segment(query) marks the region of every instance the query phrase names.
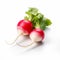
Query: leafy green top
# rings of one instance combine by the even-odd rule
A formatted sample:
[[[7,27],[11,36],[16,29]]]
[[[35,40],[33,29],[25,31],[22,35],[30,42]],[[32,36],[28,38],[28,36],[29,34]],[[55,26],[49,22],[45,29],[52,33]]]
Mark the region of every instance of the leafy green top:
[[[32,8],[31,6],[27,12],[26,10],[26,17],[25,15],[24,19],[29,20],[32,22],[33,26],[33,28],[39,28],[43,30],[45,30],[47,26],[51,25],[53,23],[50,21],[51,20],[45,17],[44,16],[43,14],[39,12],[37,8]]]

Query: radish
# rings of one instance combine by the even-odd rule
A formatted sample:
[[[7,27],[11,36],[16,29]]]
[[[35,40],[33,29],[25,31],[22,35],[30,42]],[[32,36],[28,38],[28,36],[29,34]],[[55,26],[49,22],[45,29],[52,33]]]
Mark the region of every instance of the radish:
[[[34,29],[30,34],[30,37],[32,41],[37,42],[39,42],[43,40],[44,38],[44,31],[38,28]]]
[[[29,35],[32,30],[32,26],[33,27],[31,22],[28,20],[29,21],[25,20],[20,20],[17,25],[17,29],[20,35],[22,33],[24,35]]]
[[[19,34],[16,38],[14,42],[18,39],[20,35],[29,35],[32,30],[33,27],[31,22],[28,20],[29,21],[22,19],[24,20],[20,20],[17,25],[17,29]]]
[[[18,22],[18,24],[17,24],[17,30],[18,30],[18,33],[19,33],[18,36],[16,38],[12,43],[10,43],[11,44],[15,43],[16,41],[19,38],[20,35],[29,35],[32,30],[33,27],[32,24],[29,20],[25,20],[23,19],[23,20],[21,20]],[[9,44],[9,43],[8,43]]]

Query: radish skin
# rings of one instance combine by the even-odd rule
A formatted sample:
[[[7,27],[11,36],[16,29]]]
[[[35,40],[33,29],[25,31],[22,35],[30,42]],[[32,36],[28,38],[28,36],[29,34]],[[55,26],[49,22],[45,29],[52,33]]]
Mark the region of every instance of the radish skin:
[[[20,34],[21,32],[25,35],[29,35],[32,30],[32,26],[33,27],[31,22],[26,20],[20,20],[17,25],[17,29],[19,32]]]

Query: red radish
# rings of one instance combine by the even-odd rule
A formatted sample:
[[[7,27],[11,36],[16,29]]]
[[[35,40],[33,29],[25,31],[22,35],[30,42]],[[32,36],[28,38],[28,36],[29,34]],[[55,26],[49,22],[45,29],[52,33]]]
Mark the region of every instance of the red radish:
[[[44,38],[44,31],[38,28],[34,29],[30,34],[31,41],[32,40],[35,42],[39,42],[43,40]]]
[[[17,30],[19,31],[19,35],[16,37],[16,39],[11,43],[10,44],[12,44],[16,42],[16,40],[19,38],[20,35],[29,35],[32,30],[33,26],[32,26],[32,23],[29,20],[25,20],[23,19],[23,20],[21,20],[18,22],[18,24],[17,24]],[[9,44],[9,43],[8,43]]]
[[[29,35],[32,30],[32,26],[33,27],[31,22],[27,20],[23,20],[25,19],[21,20],[20,20],[17,25],[17,30],[19,31],[19,35],[21,33],[23,33],[23,35]]]
[[[33,27],[32,24],[29,20],[23,20],[25,19],[21,20],[20,20],[17,25],[17,29],[19,33],[19,34],[15,40],[14,43],[22,33],[23,36],[24,35],[29,35],[31,32]]]

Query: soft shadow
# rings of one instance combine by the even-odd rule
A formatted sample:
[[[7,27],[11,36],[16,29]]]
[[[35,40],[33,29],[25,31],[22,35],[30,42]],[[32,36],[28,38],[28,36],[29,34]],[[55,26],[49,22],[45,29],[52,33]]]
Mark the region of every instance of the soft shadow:
[[[32,47],[28,49],[25,51],[23,52],[28,52],[34,50],[32,49],[36,49],[43,46],[45,44],[42,42],[38,42],[40,43],[37,43]]]
[[[43,45],[43,42],[38,42],[40,43],[36,43],[36,45],[30,49],[35,49]]]

